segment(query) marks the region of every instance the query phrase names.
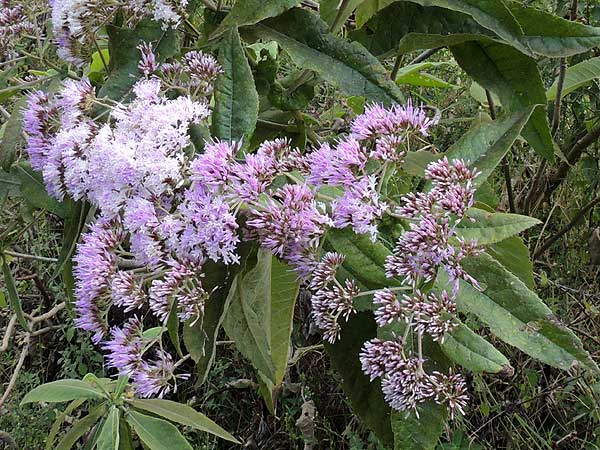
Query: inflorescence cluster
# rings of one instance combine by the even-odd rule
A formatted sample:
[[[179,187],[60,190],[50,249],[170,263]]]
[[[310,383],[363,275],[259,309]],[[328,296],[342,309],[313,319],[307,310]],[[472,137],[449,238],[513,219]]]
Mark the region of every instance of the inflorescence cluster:
[[[34,28],[32,22],[28,19],[25,11],[22,5],[17,5],[11,6],[11,0],[0,0],[0,61],[9,60],[12,56],[14,44],[18,42],[20,37],[26,34],[33,32]]]
[[[23,119],[31,165],[42,173],[49,193],[59,200],[68,197],[89,202],[97,209],[97,218],[84,235],[75,256],[77,327],[93,333],[93,340],[107,350],[107,365],[132,378],[140,396],[164,396],[189,375],[177,372],[186,357],[176,360],[162,346],[162,334],[144,333],[144,318],[151,315],[165,330],[167,321],[176,319],[188,325],[200,320],[213,292],[202,284],[205,265],[211,261],[224,267],[240,264],[239,241],[253,240],[290,265],[312,292],[313,319],[330,343],[339,339],[341,323],[355,313],[354,299],[374,293],[361,291],[358,282],[337,276],[337,270],[344,262],[344,255],[330,252],[321,257],[323,238],[329,228],[349,228],[376,241],[378,237],[378,221],[387,213],[408,223],[385,267],[387,275],[397,283],[373,294],[379,326],[397,325],[403,336],[388,341],[377,339],[367,342],[360,356],[364,372],[373,379],[381,376],[384,395],[394,409],[409,410],[428,398],[447,405],[452,413],[462,411],[467,397],[464,381],[459,374],[426,373],[422,345],[424,334],[439,342],[456,324],[456,297],[461,279],[475,283],[461,267],[461,259],[478,251],[476,243],[462,241],[454,230],[473,202],[473,181],[478,174],[463,161],[442,159],[427,166],[426,178],[432,186],[427,192],[405,195],[398,206],[382,199],[381,191],[390,172],[399,168],[408,152],[427,146],[428,129],[438,121],[424,110],[409,103],[388,108],[372,104],[352,122],[349,134],[305,154],[284,139],[263,142],[254,153],[244,152],[242,142],[207,141],[198,149],[190,137],[190,128],[206,123],[210,116],[209,99],[220,68],[213,57],[193,50],[180,60],[159,64],[149,44],[140,45],[142,78],[133,88],[133,98],[127,105],[98,98],[89,80],[67,80],[59,93],[52,95],[39,91],[31,94]],[[446,272],[451,282],[450,292],[429,289],[439,269]],[[124,324],[110,325],[118,317],[129,317]],[[399,291],[411,293],[400,298]]]
[[[164,29],[177,26],[185,17],[185,10],[188,5],[188,0],[51,0],[53,31],[58,50],[59,56],[66,61],[81,66],[85,60],[82,56],[87,48],[93,48],[92,44],[96,38],[97,32],[114,18],[117,13],[124,15],[126,23],[133,28],[142,19],[147,17],[161,23]]]

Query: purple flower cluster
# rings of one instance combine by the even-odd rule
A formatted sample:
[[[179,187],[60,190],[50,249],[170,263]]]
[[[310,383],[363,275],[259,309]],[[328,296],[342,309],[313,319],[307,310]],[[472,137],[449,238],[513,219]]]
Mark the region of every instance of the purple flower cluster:
[[[437,117],[430,118],[424,109],[413,105],[410,99],[405,106],[395,105],[388,109],[376,104],[367,107],[364,114],[357,117],[352,124],[351,130],[354,138],[358,140],[367,140],[373,142],[370,153],[372,158],[382,161],[402,161],[407,152],[411,149],[412,141],[419,141],[421,136],[428,136],[428,129],[437,123]]]
[[[52,23],[59,56],[66,61],[78,65],[83,65],[89,56],[96,33],[109,18],[120,12],[125,16],[126,23],[132,27],[145,17],[149,17],[162,24],[163,28],[176,27],[184,18],[188,0],[149,0],[145,1],[133,0],[114,1],[106,0],[50,0],[52,11]]]
[[[152,345],[152,340],[143,336],[143,326],[139,318],[134,316],[126,322],[123,328],[114,327],[111,331],[111,339],[106,341],[102,346],[104,350],[108,352],[107,363],[108,367],[117,369],[120,375],[126,375],[132,378],[136,386],[138,395],[145,397],[157,396],[161,398],[176,388],[177,379],[189,379],[189,374],[175,374],[176,365],[171,356],[162,349],[155,350],[155,359],[145,358],[145,354]]]
[[[339,323],[340,318],[347,321],[350,315],[356,312],[353,303],[354,298],[359,295],[360,290],[353,280],[346,280],[342,285],[336,278],[336,271],[342,264],[345,256],[332,252],[328,252],[314,269],[309,286],[313,292],[312,301],[312,315],[315,323],[323,332],[323,338],[333,344],[339,338],[341,327]]]
[[[425,359],[422,354],[422,341],[425,333],[435,341],[443,342],[446,335],[456,327],[456,298],[461,278],[477,285],[476,281],[463,270],[460,263],[463,258],[480,252],[476,242],[465,242],[456,236],[456,225],[463,220],[467,210],[472,206],[474,192],[473,181],[478,175],[477,169],[471,169],[461,160],[448,161],[444,158],[427,166],[425,177],[431,184],[430,191],[405,195],[396,214],[410,221],[409,229],[400,236],[393,253],[386,260],[385,266],[387,277],[399,277],[404,284],[409,284],[412,294],[399,298],[395,291],[402,288],[386,288],[375,292],[373,301],[376,306],[375,317],[377,324],[382,327],[399,322],[404,323],[405,335],[402,339],[387,341],[375,339],[365,344],[360,356],[363,370],[371,379],[381,377],[384,396],[392,408],[402,411],[414,410],[418,416],[417,405],[428,400],[447,405],[452,417],[456,412],[463,413],[468,399],[465,382],[461,375],[452,373],[448,375],[435,372],[428,374],[424,368]],[[423,292],[423,285],[436,279],[438,270],[445,270],[453,287],[451,295],[444,289],[438,294],[432,291]],[[418,344],[416,352],[405,344],[410,332],[415,333]]]
[[[303,280],[310,280],[314,321],[329,343],[339,339],[341,323],[355,313],[354,300],[364,294],[354,280],[335,277],[345,257],[332,252],[319,259],[323,237],[329,228],[350,228],[377,240],[377,221],[391,208],[380,196],[385,179],[433,122],[421,108],[396,106],[388,109],[375,105],[353,122],[351,135],[304,155],[285,138],[263,142],[254,153],[245,153],[241,142],[206,141],[200,150],[190,140],[189,128],[206,120],[210,113],[208,100],[214,79],[221,71],[213,57],[192,51],[181,60],[158,64],[150,44],[142,44],[139,68],[145,77],[134,85],[131,103],[110,105],[98,98],[88,80],[66,82],[62,91],[52,97],[41,92],[32,93],[23,119],[32,166],[42,172],[50,194],[60,200],[67,196],[94,204],[100,217],[83,238],[75,256],[77,326],[94,334],[94,342],[103,342],[109,366],[134,379],[139,395],[166,395],[176,386],[178,362],[163,350],[161,338],[145,338],[142,323],[147,320],[163,324],[175,317],[188,325],[200,320],[212,292],[203,285],[203,270],[209,260],[221,265],[237,265],[239,241],[251,239],[289,264]],[[447,166],[430,166],[427,175],[434,185],[430,197],[406,196],[403,215],[418,223],[430,220],[433,234],[426,234],[426,226],[406,232],[421,247],[411,250],[415,256],[429,251],[438,267],[457,263],[475,247],[466,243],[452,253],[449,244],[456,216],[461,216],[472,201],[472,174],[457,162]],[[439,298],[431,293],[396,299],[396,287],[375,293],[378,324],[404,321],[420,336],[425,332],[440,341],[453,325],[454,304],[444,291]],[[120,314],[137,314],[122,326],[109,326],[111,308],[120,310]],[[397,251],[385,267],[392,276],[392,266],[408,265]],[[100,106],[106,109],[103,123],[92,119]],[[416,360],[410,356],[403,369],[408,375]],[[413,288],[426,278],[407,273],[403,277],[414,277]],[[428,396],[445,402],[449,398],[440,393]],[[409,202],[414,197],[415,211],[409,215]],[[469,278],[456,268],[454,278]],[[438,381],[439,393],[449,383]],[[427,273],[427,268],[414,266],[416,271]]]
[[[19,41],[20,37],[28,33],[32,33],[34,28],[33,25],[26,16],[25,11],[22,5],[11,6],[11,0],[0,0],[0,61],[4,61],[11,58],[15,44]]]
[[[418,416],[418,405],[428,400],[447,406],[452,418],[457,412],[464,415],[464,409],[468,401],[467,387],[463,377],[452,372],[445,374],[435,371],[430,374],[426,372],[424,367],[425,359],[421,356],[415,356],[408,351],[403,340],[399,338],[387,341],[376,338],[365,343],[360,355],[363,372],[373,380],[380,377],[385,400],[396,410],[408,412],[413,411]]]
[[[455,160],[451,163],[445,158],[429,164],[424,177],[432,183],[432,187],[427,193],[412,193],[402,198],[403,204],[396,213],[411,221],[409,230],[398,239],[394,252],[387,260],[385,266],[388,277],[399,277],[416,289],[420,283],[428,282],[434,279],[439,267],[447,272],[452,283],[454,293],[458,291],[459,280],[464,279],[477,284],[461,267],[460,263],[463,258],[478,253],[477,242],[465,242],[456,236],[456,225],[463,219],[467,209],[472,206],[474,193],[473,182],[478,173],[475,169],[470,169],[463,160]],[[451,244],[455,239],[458,243],[458,248]]]

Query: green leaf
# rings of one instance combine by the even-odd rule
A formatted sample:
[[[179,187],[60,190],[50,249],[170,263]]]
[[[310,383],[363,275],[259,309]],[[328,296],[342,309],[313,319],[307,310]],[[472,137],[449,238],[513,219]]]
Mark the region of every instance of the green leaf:
[[[105,403],[103,403],[92,410],[88,415],[74,423],[55,448],[54,450],[70,450],[81,437],[92,428],[97,421],[105,414],[107,408]]]
[[[456,88],[457,86],[443,80],[437,77],[426,72],[414,72],[404,75],[401,77],[396,78],[396,83],[399,85],[407,85],[424,87],[439,88],[445,89],[450,88]]]
[[[21,405],[34,402],[43,402],[52,403],[69,401],[82,398],[91,399],[99,399],[104,396],[103,392],[86,382],[74,379],[65,379],[44,384],[33,389],[21,400]]]
[[[471,40],[476,40],[486,36],[494,39],[498,38],[493,32],[481,26],[469,16],[449,9],[434,7],[424,7],[417,4],[405,1],[398,1],[391,4],[389,1],[367,0],[357,9],[357,21],[360,16],[361,9],[376,2],[386,7],[377,13],[368,23],[365,29],[354,31],[349,34],[351,38],[360,42],[375,55],[382,57],[391,57],[398,53],[403,54],[418,50],[459,44]],[[396,18],[402,17],[401,22]]]
[[[530,289],[535,289],[535,283],[533,273],[533,264],[529,255],[529,249],[524,243],[522,238],[518,237],[512,237],[487,247],[486,252],[503,265],[508,270],[519,278]]]
[[[600,77],[600,57],[594,57],[586,60],[567,68],[563,88],[561,92],[561,98],[576,90],[581,87],[588,85],[591,81]],[[548,101],[552,101],[556,99],[558,79],[556,80],[548,90],[546,94]]]
[[[8,173],[0,169],[0,207],[2,207],[5,200],[7,196],[17,196],[20,194],[20,190],[21,182],[19,177],[14,173]]]
[[[400,283],[393,279],[388,278],[385,273],[384,267],[386,259],[392,252],[380,242],[375,242],[371,241],[370,236],[364,234],[358,235],[353,232],[349,227],[341,230],[333,229],[329,230],[326,237],[327,243],[331,246],[333,250],[341,254],[345,255],[343,266],[350,274],[363,284],[370,289],[375,289],[387,286],[398,286]]]
[[[132,439],[132,435],[131,430],[127,422],[124,418],[121,418],[119,422],[119,431],[120,439],[119,450],[134,450],[134,445]]]
[[[208,263],[204,267],[204,274],[203,285],[206,290],[212,293],[204,309],[204,313],[201,320],[192,325],[188,323],[183,325],[183,339],[186,348],[196,363],[196,373],[201,384],[206,380],[209,370],[215,359],[217,336],[221,328],[225,313],[228,309],[227,298],[231,283],[232,276],[228,272],[226,267],[219,265]]]
[[[215,88],[215,106],[212,118],[212,125],[213,133],[217,138],[228,141],[239,141],[243,138],[249,142],[256,126],[259,105],[258,96],[250,67],[243,48],[237,28],[231,28],[224,37],[220,45],[219,60],[224,72],[217,81]]]
[[[17,148],[23,140],[22,132],[23,110],[27,103],[27,97],[23,97],[17,101],[10,116],[5,125],[5,130],[0,142],[0,165],[4,170],[8,171],[16,159]]]
[[[405,84],[429,87],[438,87],[442,88],[453,87],[453,85],[422,71],[426,69],[444,66],[452,66],[452,64],[447,62],[426,62],[428,61],[414,64],[409,64],[400,68],[397,74],[395,81],[398,84]]]
[[[23,162],[16,167],[16,174],[19,178],[21,183],[21,193],[26,202],[33,207],[47,210],[63,219],[65,215],[65,208],[63,203],[60,203],[48,195],[42,177],[38,172],[34,171],[28,163]]]
[[[177,313],[177,308],[172,306],[167,319],[167,331],[169,338],[174,346],[177,353],[180,357],[183,357],[181,346],[179,330],[180,330],[180,322]]]
[[[75,201],[68,197],[64,202],[65,208],[65,218],[63,230],[63,240],[61,249],[56,266],[53,277],[57,276],[63,271],[65,264],[72,256],[74,252],[81,233],[85,225],[88,214],[90,210],[90,206],[87,202],[79,201]]]
[[[524,34],[522,27],[517,18],[510,10],[504,1],[474,0],[408,0],[426,7],[439,7],[444,8],[470,16],[478,23],[482,26],[492,31],[501,38],[523,53],[533,56],[533,54],[529,47],[521,42],[521,38]]]
[[[194,450],[176,427],[169,422],[134,411],[129,411],[126,417],[129,424],[137,434],[142,442],[151,450]]]
[[[172,401],[159,399],[134,399],[130,402],[134,407],[157,415],[174,422],[191,427],[195,429],[209,433],[235,443],[240,443],[237,439],[214,422],[204,415],[198,412],[189,406]]]
[[[565,57],[584,52],[600,45],[600,28],[587,26],[577,22],[564,19],[532,7],[524,7],[517,2],[507,0],[506,4],[514,16],[519,22],[523,31],[523,36],[518,40],[536,54],[552,57]]]
[[[446,424],[447,412],[446,406],[439,405],[430,401],[419,406],[419,419],[412,412],[407,418],[403,412],[392,412],[391,417],[391,425],[394,437],[394,450],[433,450],[436,446],[440,438]]]
[[[107,97],[116,101],[122,101],[129,97],[132,87],[141,75],[138,69],[138,64],[141,58],[141,54],[137,47],[141,42],[147,42],[152,44],[158,62],[162,62],[167,58],[174,56],[180,51],[176,33],[170,26],[167,30],[162,30],[160,23],[145,18],[134,29],[117,27],[109,24],[106,28],[109,39],[109,50],[110,56],[109,68],[110,72],[108,78],[98,93],[98,97]]]
[[[65,419],[76,409],[84,403],[87,399],[78,399],[71,402],[64,411],[58,414],[53,424],[46,440],[45,450],[53,450],[53,446],[57,435]]]
[[[340,339],[334,344],[325,343],[325,348],[330,357],[332,367],[342,378],[342,389],[348,398],[354,412],[369,429],[373,430],[378,437],[386,444],[393,442],[393,436],[390,421],[391,409],[384,399],[379,381],[371,382],[361,369],[359,354],[364,343],[368,340],[375,337],[377,332],[377,327],[371,312],[361,312],[353,316],[342,327]]]
[[[535,107],[528,107],[520,111],[488,123],[482,123],[472,128],[445,152],[449,160],[456,159],[462,159],[470,162],[470,167],[476,167],[481,173],[474,181],[474,186],[478,187],[488,178],[510,148],[533,113]]]
[[[402,166],[402,170],[409,175],[423,177],[425,170],[430,163],[438,160],[443,157],[443,154],[435,154],[427,150],[420,150],[408,152],[405,158],[404,163]]]
[[[565,370],[577,365],[598,373],[598,368],[583,347],[578,337],[563,324],[533,291],[529,290],[522,281],[487,254],[462,260],[464,269],[478,281],[484,290],[481,292],[468,283],[461,281],[457,302],[458,310],[476,315],[500,339],[548,365]],[[439,272],[437,283],[439,289],[447,287],[447,274]]]
[[[158,327],[153,327],[145,330],[142,335],[143,335],[144,340],[148,342],[153,341],[158,338],[162,334],[163,330],[162,326],[156,326]]]
[[[235,4],[217,29],[213,34],[211,38],[217,36],[226,32],[229,27],[240,27],[255,24],[265,19],[278,16],[284,12],[300,3],[300,0],[237,0]]]
[[[536,61],[509,46],[489,40],[481,40],[476,42],[467,42],[450,48],[459,65],[479,84],[497,95],[507,112],[513,113],[538,104],[545,105],[546,101],[545,90]],[[554,145],[550,131],[547,115],[541,107],[535,110],[523,132],[523,136],[537,153],[550,161],[554,160]]]
[[[503,354],[498,351],[495,347],[482,337],[475,333],[468,327],[461,322],[453,331],[447,334],[443,342],[440,346],[446,356],[469,371],[480,373],[496,373],[501,372],[510,373],[512,369],[509,362]]]
[[[289,356],[293,311],[299,288],[299,283],[296,275],[287,264],[281,262],[267,251],[258,250],[256,264],[251,268],[247,268],[237,275],[232,284],[228,300],[230,304],[223,323],[227,335],[234,340],[239,351],[252,362],[253,366],[264,375],[276,386],[282,382]]]
[[[361,28],[379,11],[385,8],[391,4],[397,2],[397,0],[364,0],[357,9],[355,15],[357,28]]]
[[[120,413],[118,406],[112,406],[98,437],[97,446],[97,450],[118,450],[120,441],[119,430]]]
[[[467,211],[467,217],[459,223],[456,229],[458,236],[463,238],[468,241],[475,240],[481,245],[486,245],[496,243],[508,238],[516,235],[523,231],[541,223],[538,219],[521,215],[496,212],[492,213],[476,208],[472,208]]]
[[[275,40],[283,48],[298,66],[315,71],[325,80],[338,87],[348,96],[364,96],[369,100],[387,104],[403,101],[403,96],[398,87],[389,78],[387,72],[380,62],[361,45],[355,42],[350,43],[336,37],[328,32],[327,25],[311,12],[301,9],[293,9],[274,19],[269,19],[253,27],[252,32],[264,40]]]
[[[8,263],[3,255],[0,255],[2,260],[2,268],[4,279],[4,283],[6,287],[12,311],[16,315],[20,325],[26,330],[29,331],[29,325],[25,319],[20,298],[18,293],[12,273]]]

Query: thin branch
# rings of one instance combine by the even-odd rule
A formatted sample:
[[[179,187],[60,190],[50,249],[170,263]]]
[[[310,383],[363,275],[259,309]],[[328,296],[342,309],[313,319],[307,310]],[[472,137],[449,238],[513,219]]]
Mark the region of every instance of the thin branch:
[[[4,254],[15,258],[24,259],[35,260],[45,262],[55,263],[58,262],[58,259],[26,254],[7,250],[2,251]]]
[[[398,54],[396,57],[393,68],[390,74],[391,81],[395,81],[396,78],[401,64],[402,59],[402,55]]]
[[[54,307],[49,311],[41,315],[37,316],[32,316],[26,315],[27,318],[34,324],[47,320],[55,316],[55,315],[66,307],[66,303],[62,302]]]
[[[436,53],[444,47],[436,47],[438,48],[429,49],[423,52],[410,62],[409,65],[416,64],[424,61]]]
[[[589,211],[599,203],[600,203],[600,196],[597,196],[582,208],[565,227],[545,241],[543,245],[536,251],[534,255],[534,259],[536,259],[548,249],[560,238],[567,233],[579,223],[586,215],[588,211]]]
[[[535,198],[539,198],[540,187],[543,183],[544,178],[547,165],[547,160],[543,159],[540,164],[537,171],[533,178],[532,182],[530,186],[528,194],[525,199],[522,209],[524,214],[529,215],[532,209],[532,204]]]
[[[50,326],[37,330],[34,332],[30,333],[30,337],[36,337],[44,334],[48,332],[57,330],[61,328],[61,326],[57,325],[53,326]]]
[[[343,15],[344,11],[347,7],[349,2],[349,0],[341,0],[338,7],[336,15],[333,22],[332,23],[329,30],[330,32],[334,33],[336,32],[338,27],[341,26],[341,23],[343,19]]]
[[[19,376],[24,363],[25,359],[29,352],[30,346],[30,338],[28,334],[25,338],[24,343],[19,359],[6,389],[0,399],[0,410],[6,401],[14,387]]]
[[[555,98],[551,133],[553,137],[556,134],[560,126],[561,114],[561,106],[562,94],[566,73],[567,63],[566,58],[561,58],[559,66],[559,74],[557,83],[557,87],[556,98]]]
[[[512,185],[512,180],[510,172],[510,167],[508,159],[508,155],[504,155],[501,164],[505,181],[510,212],[515,214],[516,210],[514,196]],[[494,101],[492,95],[490,91],[486,89],[485,91],[489,109],[492,120],[496,120],[497,115]]]
[[[0,352],[4,352],[8,350],[10,339],[12,336],[14,332],[16,323],[17,322],[17,318],[16,314],[12,315],[6,328],[4,336],[2,341],[2,345],[0,347]]]

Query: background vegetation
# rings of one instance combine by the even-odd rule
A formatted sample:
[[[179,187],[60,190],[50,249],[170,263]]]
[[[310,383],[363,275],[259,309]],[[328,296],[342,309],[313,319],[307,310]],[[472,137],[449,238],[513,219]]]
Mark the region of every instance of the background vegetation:
[[[519,1],[510,3],[525,35],[515,37],[507,24],[485,8],[495,2],[421,2],[309,0],[288,3],[323,19],[323,36],[311,36],[315,29],[301,22],[302,15],[238,22],[261,104],[252,143],[287,132],[300,147],[315,145],[341,127],[385,91],[439,108],[442,119],[431,140],[444,152],[468,130],[529,105],[543,104],[504,160],[478,196],[494,209],[532,215],[543,223],[522,235],[527,251],[519,241],[509,253],[530,252],[534,266],[525,269],[534,279],[536,291],[557,316],[582,339],[583,345],[597,363],[600,355],[600,293],[598,279],[600,259],[599,162],[600,31],[586,36],[556,26],[546,17],[527,16],[519,7],[543,11],[579,24],[600,27],[600,6],[594,1]],[[52,91],[58,81],[78,72],[58,58],[50,40],[49,6],[43,0],[21,1],[34,27],[12,43],[0,65],[0,165],[0,235],[4,257],[24,312],[23,320],[34,326],[30,334],[21,327],[10,305],[12,284],[0,278],[0,283],[0,368],[0,427],[23,449],[40,450],[63,404],[19,405],[25,394],[42,383],[65,378],[81,378],[88,373],[106,377],[100,352],[73,324],[68,271],[56,274],[56,262],[64,256],[64,239],[73,225],[63,220],[70,205],[50,201],[38,177],[24,165],[21,113],[28,89],[43,85]],[[253,368],[222,331],[218,337],[215,362],[204,383],[190,383],[172,398],[195,407],[241,440],[247,449],[388,449],[354,413],[319,336],[310,323],[308,295],[301,291],[294,314],[293,352],[283,384],[276,394],[273,412],[265,405]],[[600,449],[600,382],[575,367],[559,371],[496,339],[475,317],[468,324],[493,343],[509,360],[515,372],[500,375],[474,374],[467,379],[473,397],[466,415],[445,429],[437,448]],[[233,1],[199,2],[183,31],[182,46],[219,52],[214,41],[236,18],[229,15]],[[382,64],[365,75],[378,87],[394,80],[394,88],[365,88],[364,76],[326,72],[338,50],[334,39],[360,43]],[[194,448],[210,450],[240,447],[191,429],[184,429]],[[113,67],[105,67],[97,51],[83,71],[101,86]],[[274,35],[283,32],[317,49],[309,60]],[[359,72],[362,55],[337,58]],[[109,46],[106,34],[99,33],[98,43],[103,52]],[[73,424],[82,412],[67,413],[65,424]],[[528,35],[555,33],[560,36],[527,40]],[[311,417],[308,428],[301,418],[305,412]]]

